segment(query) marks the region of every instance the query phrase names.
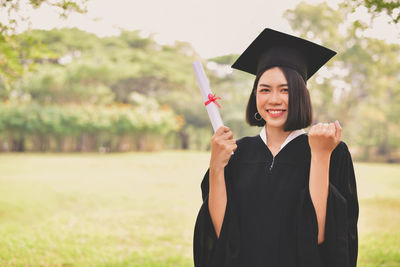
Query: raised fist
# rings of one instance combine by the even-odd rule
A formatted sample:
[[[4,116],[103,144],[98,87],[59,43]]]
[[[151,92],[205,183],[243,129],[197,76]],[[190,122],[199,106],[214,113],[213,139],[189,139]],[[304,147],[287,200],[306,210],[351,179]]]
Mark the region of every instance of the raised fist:
[[[341,139],[341,126],[337,120],[333,123],[319,123],[312,126],[308,134],[309,143],[311,150],[311,154],[329,153],[330,154],[336,147],[340,143]]]

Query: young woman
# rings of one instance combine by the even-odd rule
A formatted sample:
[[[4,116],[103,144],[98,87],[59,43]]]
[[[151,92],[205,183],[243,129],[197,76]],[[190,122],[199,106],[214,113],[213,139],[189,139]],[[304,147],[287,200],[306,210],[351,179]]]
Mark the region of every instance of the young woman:
[[[337,267],[356,266],[358,243],[357,229],[358,207],[356,184],[351,156],[345,143],[341,141],[341,128],[339,122],[315,124],[307,133],[303,130],[312,124],[312,112],[310,98],[306,85],[307,80],[336,53],[329,49],[299,38],[266,28],[238,59],[232,67],[255,74],[256,78],[249,98],[245,120],[252,126],[263,126],[260,134],[235,141],[229,128],[224,126],[218,129],[212,138],[210,166],[201,184],[203,203],[197,218],[194,236],[194,259],[196,267],[208,266],[231,267],[237,266],[248,267],[266,266],[277,267]]]

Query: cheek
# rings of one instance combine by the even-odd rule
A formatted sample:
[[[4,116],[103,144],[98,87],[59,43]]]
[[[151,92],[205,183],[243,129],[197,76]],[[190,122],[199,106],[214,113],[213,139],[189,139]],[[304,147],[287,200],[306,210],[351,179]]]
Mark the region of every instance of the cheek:
[[[265,96],[258,94],[256,96],[256,103],[257,105],[261,105],[264,104],[264,103],[266,100]]]
[[[256,95],[256,105],[257,107],[261,105],[262,102],[259,96],[260,95]]]

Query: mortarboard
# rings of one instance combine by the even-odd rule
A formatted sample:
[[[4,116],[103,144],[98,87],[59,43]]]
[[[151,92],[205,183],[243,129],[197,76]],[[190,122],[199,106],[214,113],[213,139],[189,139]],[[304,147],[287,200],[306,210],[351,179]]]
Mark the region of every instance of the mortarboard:
[[[275,66],[282,66],[294,69],[302,76],[305,82],[328,61],[336,54],[336,52],[315,43],[290,35],[267,28],[266,27],[250,45],[239,57],[232,66],[233,68],[247,72],[256,75],[260,72]]]

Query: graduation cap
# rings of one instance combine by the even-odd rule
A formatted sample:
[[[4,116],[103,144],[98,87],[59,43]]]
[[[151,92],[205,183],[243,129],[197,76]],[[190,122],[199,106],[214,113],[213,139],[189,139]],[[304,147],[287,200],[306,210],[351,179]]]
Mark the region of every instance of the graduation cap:
[[[240,56],[232,66],[233,68],[247,72],[256,75],[265,70],[272,67],[277,66],[289,67],[297,71],[303,78],[305,82],[336,54],[336,52],[312,42],[290,35],[281,32],[266,28],[250,45]]]

